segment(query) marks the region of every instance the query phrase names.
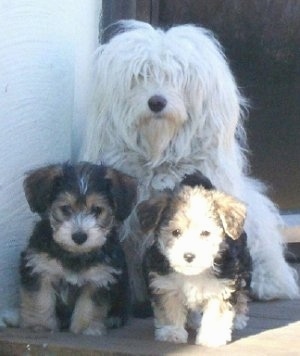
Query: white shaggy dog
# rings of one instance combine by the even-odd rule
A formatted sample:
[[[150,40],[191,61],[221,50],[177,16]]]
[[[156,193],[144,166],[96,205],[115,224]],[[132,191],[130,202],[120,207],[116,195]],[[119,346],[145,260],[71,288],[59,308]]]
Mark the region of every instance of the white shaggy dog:
[[[220,45],[210,32],[204,29],[190,25],[177,26],[165,31],[157,29],[146,23],[130,20],[120,22],[121,31],[106,44],[100,46],[96,56],[95,80],[93,113],[89,119],[85,145],[83,151],[83,158],[95,162],[103,162],[139,179],[139,201],[146,199],[155,191],[173,187],[187,174],[193,173],[197,169],[207,176],[218,189],[237,197],[246,203],[248,213],[245,225],[254,271],[251,285],[253,292],[258,298],[267,300],[275,298],[295,298],[299,296],[296,273],[286,262],[283,255],[284,247],[280,231],[281,219],[275,206],[264,194],[264,188],[261,183],[247,175],[248,163],[246,155],[246,137],[243,126],[243,107],[245,102],[238,89]],[[127,248],[134,250],[137,239],[141,238],[134,229],[135,220],[133,215],[125,228],[127,235]],[[140,285],[134,278],[136,299],[143,300],[143,292],[139,297]]]

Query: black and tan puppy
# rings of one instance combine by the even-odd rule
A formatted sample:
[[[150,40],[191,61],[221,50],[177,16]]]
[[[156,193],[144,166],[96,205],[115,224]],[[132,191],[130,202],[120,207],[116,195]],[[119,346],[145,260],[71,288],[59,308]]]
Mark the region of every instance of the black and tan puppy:
[[[231,196],[216,190],[206,181],[203,182],[207,189],[200,185],[202,178],[193,175],[186,178],[181,186],[173,192],[165,192],[139,204],[136,211],[141,227],[146,234],[152,231],[154,243],[145,253],[144,264],[150,292],[155,321],[155,340],[186,343],[188,336],[186,326],[189,312],[203,312],[201,323],[197,330],[196,343],[208,346],[216,346],[223,345],[230,341],[233,327],[242,328],[247,324],[247,287],[249,287],[251,270],[251,260],[246,244],[246,235],[243,231],[246,209],[245,205]]]
[[[24,182],[25,195],[32,211],[40,214],[41,220],[36,224],[27,247],[21,255],[21,326],[39,330],[53,330],[68,329],[73,332],[94,335],[102,335],[108,326],[112,327],[121,326],[127,319],[129,302],[127,272],[125,258],[120,243],[117,230],[119,223],[128,216],[135,202],[136,194],[136,184],[132,178],[113,169],[87,163],[72,165],[67,163],[48,166],[29,173]]]

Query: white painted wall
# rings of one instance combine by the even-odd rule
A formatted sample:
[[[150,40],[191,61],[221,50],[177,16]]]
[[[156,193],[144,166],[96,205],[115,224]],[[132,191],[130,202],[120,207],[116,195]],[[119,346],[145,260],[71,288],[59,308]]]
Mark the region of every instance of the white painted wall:
[[[23,174],[30,169],[49,163],[66,160],[77,156],[87,112],[89,62],[97,43],[99,14],[102,0],[0,0],[0,310],[15,305],[18,300],[18,270],[19,254],[28,238],[36,217],[30,212],[24,197],[22,186]]]

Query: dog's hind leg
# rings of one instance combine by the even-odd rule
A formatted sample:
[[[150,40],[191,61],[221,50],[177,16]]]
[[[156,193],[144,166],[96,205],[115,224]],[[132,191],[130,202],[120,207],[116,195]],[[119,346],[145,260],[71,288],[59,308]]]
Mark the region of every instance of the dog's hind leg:
[[[270,300],[279,298],[284,299],[291,299],[300,297],[297,272],[285,261],[284,256],[284,243],[283,243],[280,229],[283,225],[279,214],[276,208],[268,198],[259,192],[254,190],[255,186],[250,182],[246,189],[247,195],[243,197],[247,205],[247,218],[245,224],[245,228],[248,238],[248,245],[253,263],[253,269],[251,285],[252,292],[256,298],[264,300]]]
[[[40,280],[40,281],[38,290],[29,290],[26,286],[21,288],[21,304],[20,323],[21,327],[26,328],[30,328],[37,331],[42,330],[51,330],[53,331],[58,329],[58,326],[56,318],[55,311],[56,296],[50,279],[44,278]]]

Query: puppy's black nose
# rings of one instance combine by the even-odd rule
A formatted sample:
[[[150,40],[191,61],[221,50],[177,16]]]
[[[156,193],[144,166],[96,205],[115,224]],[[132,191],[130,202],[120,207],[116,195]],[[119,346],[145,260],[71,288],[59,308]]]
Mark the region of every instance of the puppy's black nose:
[[[185,253],[183,256],[185,260],[189,263],[193,261],[195,257],[196,256],[192,253]]]
[[[72,235],[72,239],[76,244],[80,245],[84,243],[87,239],[87,234],[83,232],[77,232],[73,234]]]
[[[151,111],[157,113],[163,110],[165,107],[167,103],[167,99],[160,95],[155,95],[151,97],[150,98],[148,101],[148,105]]]

